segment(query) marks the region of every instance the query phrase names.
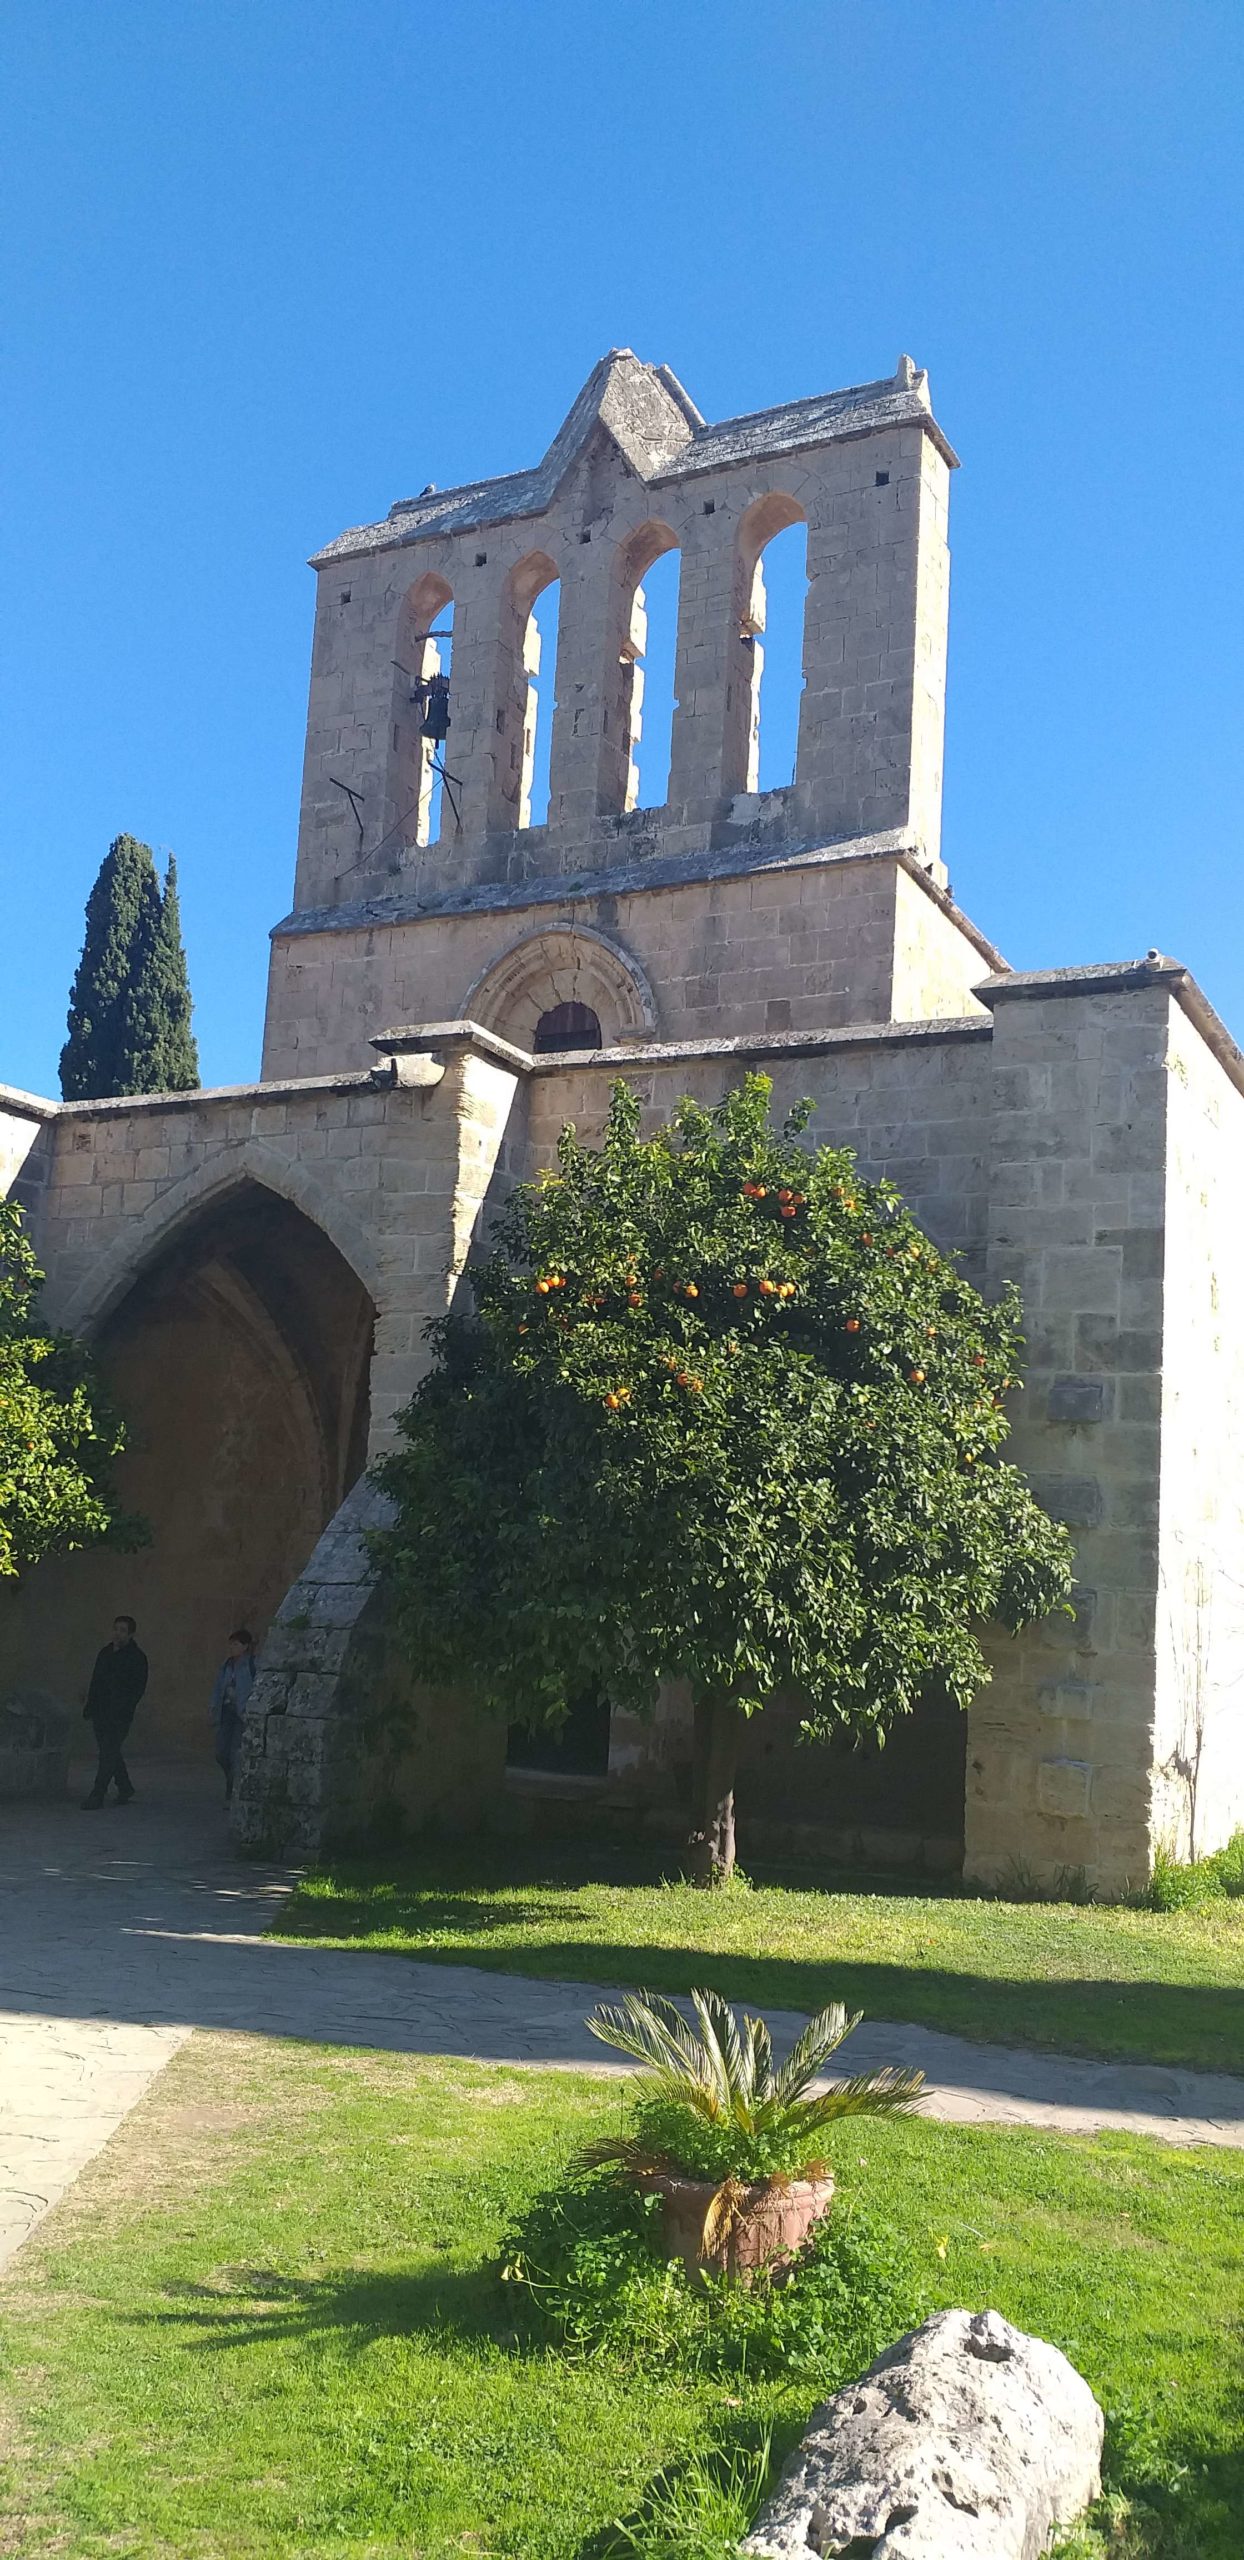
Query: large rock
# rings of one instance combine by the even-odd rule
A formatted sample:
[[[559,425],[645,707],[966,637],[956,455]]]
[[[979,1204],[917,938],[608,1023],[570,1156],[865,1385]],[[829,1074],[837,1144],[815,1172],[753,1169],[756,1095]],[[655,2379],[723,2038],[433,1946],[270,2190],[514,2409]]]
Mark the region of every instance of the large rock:
[[[1089,2387],[1058,2349],[1009,2325],[998,2313],[951,2310],[938,2314],[884,2353],[858,2382],[840,2391],[814,2411],[808,2430],[742,2549],[767,2559],[882,2560],[1040,2560],[1054,2525],[1072,2522],[1099,2492],[1103,2416]]]

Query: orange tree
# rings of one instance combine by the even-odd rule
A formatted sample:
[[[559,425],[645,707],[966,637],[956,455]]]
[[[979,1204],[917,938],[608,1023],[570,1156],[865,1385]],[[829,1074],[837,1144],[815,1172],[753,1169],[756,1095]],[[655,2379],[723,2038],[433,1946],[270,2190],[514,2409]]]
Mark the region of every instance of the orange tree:
[[[556,1171],[512,1195],[491,1257],[472,1273],[475,1307],[432,1326],[433,1360],[377,1473],[396,1509],[373,1543],[412,1654],[429,1677],[462,1681],[512,1720],[555,1723],[589,1686],[643,1713],[664,1676],[689,1684],[695,1726],[690,1873],[705,1882],[730,1874],[734,1853],[734,1782],[740,1724],[784,1687],[799,1693],[809,1736],[884,1731],[938,1681],[964,1706],[988,1676],[978,1631],[995,1616],[1013,1630],[1067,1601],[1071,1548],[1015,1468],[998,1462],[1021,1345],[1016,1294],[989,1305],[917,1225],[890,1184],[862,1181],[849,1151],[801,1144],[813,1105],[772,1126],[769,1079],[753,1075],[713,1110],[684,1100],[667,1126],[641,1138],[636,1096],[618,1083],[599,1150],[563,1132]]]
[[[129,1548],[145,1541],[145,1523],[120,1511],[111,1475],[111,1462],[124,1446],[124,1432],[99,1384],[88,1354],[72,1337],[48,1330],[38,1310],[41,1275],[17,1205],[0,1199],[0,1579],[13,1578],[48,1555],[104,1541]]]

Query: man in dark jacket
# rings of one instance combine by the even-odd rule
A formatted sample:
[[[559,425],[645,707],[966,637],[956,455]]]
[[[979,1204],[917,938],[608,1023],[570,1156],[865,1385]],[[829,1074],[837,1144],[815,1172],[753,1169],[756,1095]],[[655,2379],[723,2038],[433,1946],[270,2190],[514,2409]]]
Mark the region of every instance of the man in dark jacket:
[[[97,1654],[83,1716],[94,1728],[98,1750],[98,1767],[91,1791],[83,1801],[83,1809],[94,1810],[102,1808],[110,1784],[115,1782],[117,1803],[129,1804],[135,1792],[122,1754],[122,1745],[148,1681],[148,1659],[135,1642],[136,1622],[132,1616],[121,1615],[114,1619],[112,1640]]]

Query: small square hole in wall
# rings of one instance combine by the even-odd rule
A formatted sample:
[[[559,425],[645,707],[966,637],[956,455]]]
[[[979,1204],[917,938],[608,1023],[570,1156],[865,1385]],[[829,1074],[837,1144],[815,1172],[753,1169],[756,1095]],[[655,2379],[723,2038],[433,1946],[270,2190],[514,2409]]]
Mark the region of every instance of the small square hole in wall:
[[[584,529],[580,535],[580,541],[582,545],[590,544],[591,539],[591,534],[590,529]]]
[[[703,502],[703,512],[705,516],[712,516],[715,512],[715,500],[708,499]]]
[[[496,729],[499,734],[503,733],[505,728],[505,711],[503,707],[497,710],[496,715]]]
[[[352,591],[349,587],[340,591],[340,603],[347,606],[351,601]]]
[[[474,564],[477,568],[486,565],[488,556],[486,550],[475,553]]]
[[[890,475],[888,471],[878,471],[875,475],[875,486],[882,487],[889,485]]]

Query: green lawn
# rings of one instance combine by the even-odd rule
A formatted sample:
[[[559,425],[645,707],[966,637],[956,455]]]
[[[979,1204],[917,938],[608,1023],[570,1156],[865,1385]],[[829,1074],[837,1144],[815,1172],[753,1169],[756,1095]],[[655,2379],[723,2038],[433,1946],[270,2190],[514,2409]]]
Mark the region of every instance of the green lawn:
[[[751,2447],[770,2422],[783,2448],[805,2417],[809,2392],[642,2374],[519,2348],[489,2263],[506,2220],[583,2138],[617,2123],[618,2086],[589,2079],[203,2036],[187,2046],[0,2283],[3,2397],[0,2551],[70,2560],[438,2560],[463,2553],[536,2560],[586,2560],[607,2550],[611,2520],[642,2510],[658,2476],[702,2446]],[[1244,2154],[1175,2151],[1123,2135],[1087,2141],[896,2120],[845,2127],[834,2158],[842,2189],[902,2226],[939,2301],[996,2308],[1066,2347],[1114,2415],[1111,2457],[1119,2484],[1181,2514],[1113,2547],[1160,2560],[1237,2560],[1244,2491],[1239,2314],[1244,2291]]]
[[[822,1886],[774,1882],[712,1895],[661,1881],[606,1847],[589,1865],[473,1843],[468,1852],[430,1845],[395,1860],[341,1863],[303,1883],[276,1923],[279,1934],[523,1973],[684,1991],[703,1984],[759,2006],[811,2012],[835,1996],[875,2018],[911,2021],[989,2041],[1244,2073],[1244,1898],[1168,1915],[1123,1908],[1001,1902],[885,1887],[862,1891],[857,1877]]]

